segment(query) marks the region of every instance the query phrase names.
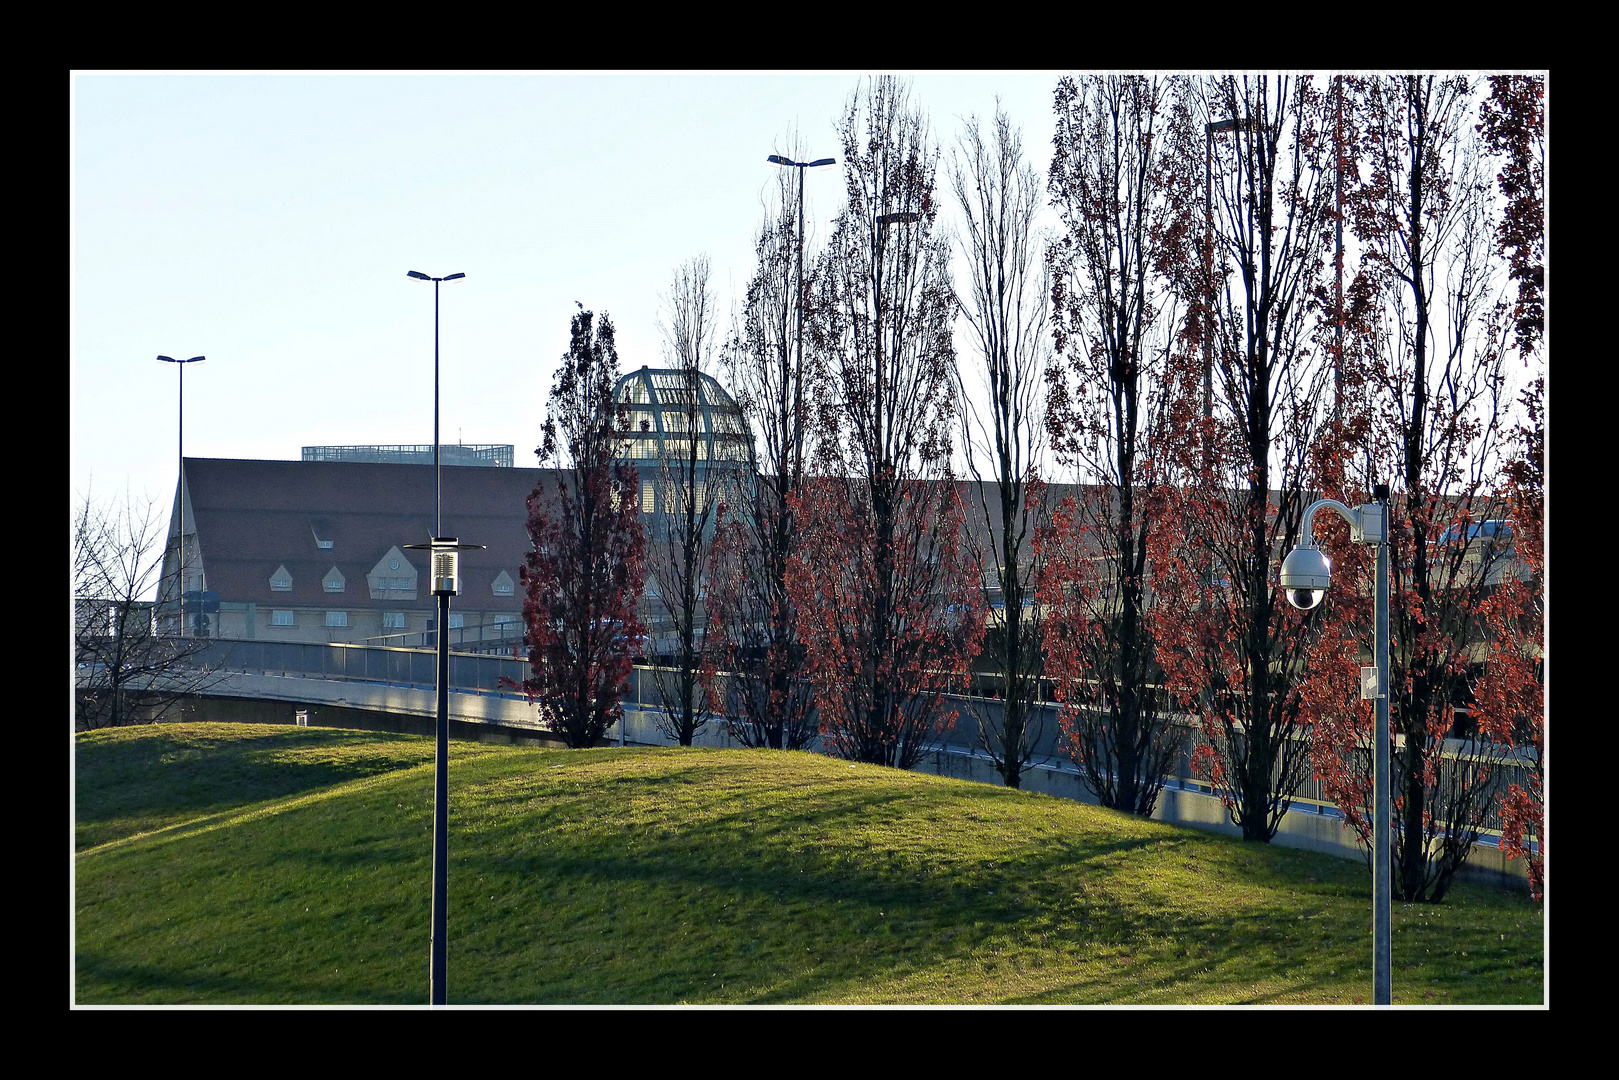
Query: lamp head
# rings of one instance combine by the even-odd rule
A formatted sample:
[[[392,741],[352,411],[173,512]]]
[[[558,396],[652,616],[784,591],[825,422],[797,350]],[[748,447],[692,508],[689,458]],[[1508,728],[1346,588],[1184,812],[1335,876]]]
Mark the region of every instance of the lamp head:
[[[1330,559],[1318,548],[1309,543],[1295,547],[1283,560],[1279,577],[1279,582],[1289,603],[1297,609],[1308,611],[1318,606],[1330,584]]]

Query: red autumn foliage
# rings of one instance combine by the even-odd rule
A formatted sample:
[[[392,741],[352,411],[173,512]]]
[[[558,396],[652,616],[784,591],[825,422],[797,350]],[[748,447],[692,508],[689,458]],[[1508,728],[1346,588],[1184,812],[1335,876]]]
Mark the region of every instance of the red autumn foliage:
[[[1484,616],[1491,636],[1484,674],[1474,691],[1479,727],[1493,742],[1519,747],[1522,764],[1508,784],[1500,810],[1504,849],[1509,856],[1526,860],[1532,897],[1543,900],[1547,849],[1545,811],[1544,592],[1544,435],[1542,399],[1543,377],[1522,393],[1528,421],[1519,430],[1521,454],[1505,469],[1505,494],[1514,525],[1515,554],[1527,574],[1510,579],[1489,598]]]
[[[1492,597],[1517,574],[1509,543],[1490,532],[1507,512],[1496,491],[1505,416],[1503,359],[1510,311],[1500,299],[1491,233],[1489,180],[1469,116],[1477,89],[1461,77],[1388,76],[1349,80],[1353,161],[1345,199],[1360,254],[1345,362],[1346,414],[1365,431],[1346,463],[1352,506],[1375,483],[1390,478],[1390,696],[1393,891],[1403,901],[1440,902],[1494,812],[1504,753],[1465,711],[1474,697]],[[1355,666],[1370,661],[1373,628],[1368,551],[1341,554],[1358,565],[1345,573],[1334,560],[1334,586],[1322,608],[1340,620],[1319,643],[1307,696],[1317,744],[1316,773],[1364,844],[1371,839],[1371,703],[1359,700]]]
[[[955,717],[943,694],[962,683],[983,636],[984,604],[979,572],[962,543],[962,508],[948,467],[956,406],[952,324],[956,306],[949,279],[949,243],[937,230],[937,204],[931,197],[938,155],[923,115],[909,107],[906,86],[884,77],[851,99],[841,125],[846,199],[817,270],[814,315],[816,414],[814,471],[789,500],[798,535],[786,576],[826,747],[850,759],[909,768],[940,741]]]
[[[802,481],[808,398],[799,330],[802,233],[794,204],[803,193],[794,189],[788,169],[778,172],[777,208],[762,225],[755,240],[756,268],[748,286],[744,308],[724,350],[730,386],[756,437],[760,455],[750,482],[739,485],[718,517],[707,594],[708,683],[711,700],[722,703],[731,736],[748,747],[804,749],[815,739],[814,696],[804,674],[804,649],[799,639],[797,613],[786,585],[787,563],[799,540],[790,501]],[[795,147],[788,157],[799,161],[813,156]]]
[[[955,724],[957,712],[945,695],[962,691],[984,632],[985,611],[974,568],[964,561],[961,508],[952,484],[909,484],[894,494],[891,534],[885,544],[877,533],[879,519],[860,481],[821,478],[808,481],[793,500],[801,547],[789,563],[788,586],[797,610],[809,677],[815,689],[823,745],[846,759],[910,769],[941,742]]]
[[[1162,458],[1175,477],[1147,539],[1157,597],[1154,633],[1165,685],[1198,721],[1201,739],[1193,763],[1214,786],[1246,839],[1269,841],[1290,801],[1309,776],[1310,723],[1302,711],[1305,662],[1323,616],[1288,608],[1274,577],[1279,558],[1296,543],[1300,517],[1323,480],[1311,451],[1329,425],[1333,402],[1331,352],[1320,347],[1320,298],[1333,238],[1332,104],[1309,77],[1229,76],[1188,82],[1207,134],[1181,151],[1177,234],[1204,240],[1200,259],[1182,259],[1172,276],[1193,298],[1166,377],[1173,400]]]
[[[1165,507],[1162,487],[1171,477],[1165,452],[1179,433],[1169,423],[1175,403],[1170,362],[1195,254],[1189,226],[1202,189],[1189,184],[1190,164],[1199,158],[1186,80],[1126,75],[1089,75],[1060,81],[1055,96],[1059,124],[1048,187],[1066,229],[1051,248],[1054,327],[1060,360],[1048,369],[1050,433],[1059,459],[1098,484],[1063,504],[1043,531],[1041,598],[1048,615],[1045,670],[1059,701],[1064,747],[1103,806],[1149,816],[1185,739],[1158,667],[1155,629],[1158,565],[1148,559],[1148,532]]]
[[[645,542],[639,516],[637,471],[619,458],[619,441],[612,432],[628,423],[611,400],[618,367],[612,324],[605,315],[592,334],[592,313],[583,310],[573,318],[571,346],[555,378],[540,458],[555,462],[565,447],[569,466],[554,471],[555,487],[547,492],[544,478],[527,500],[528,529],[533,545],[521,572],[531,675],[520,684],[531,703],[538,705],[542,725],[562,735],[570,747],[592,746],[622,715],[621,699],[636,650],[646,631],[639,613]]]
[[[1496,229],[1498,247],[1508,258],[1509,277],[1518,285],[1513,312],[1516,345],[1526,358],[1535,351],[1544,332],[1544,106],[1545,78],[1541,75],[1505,75],[1489,77],[1491,91],[1481,106],[1479,129],[1490,152],[1504,158],[1496,183],[1506,205]]]

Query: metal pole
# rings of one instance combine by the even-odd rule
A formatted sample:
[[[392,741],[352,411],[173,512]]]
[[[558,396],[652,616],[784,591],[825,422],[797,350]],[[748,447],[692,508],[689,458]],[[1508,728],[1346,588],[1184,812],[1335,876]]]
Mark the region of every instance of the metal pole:
[[[433,1006],[447,1004],[447,800],[448,784],[447,763],[448,677],[448,641],[446,632],[451,597],[445,592],[439,594],[439,620],[437,648],[437,709],[431,934],[430,951],[430,1001]]]
[[[442,517],[440,444],[439,423],[439,279],[433,279],[435,295],[435,318],[434,401],[433,457],[435,470],[435,536],[443,536]]]
[[[183,468],[183,373],[185,365],[182,361],[176,365],[179,370],[179,389],[177,422],[178,462],[177,471],[180,527],[178,537],[177,574],[179,580],[180,618],[180,637],[186,637],[186,624],[184,600],[186,581],[184,569],[184,491]]]
[[[802,276],[804,213],[803,203],[804,185],[804,165],[800,165],[798,191],[798,226],[796,240],[797,253],[795,295],[795,304],[797,311],[796,368],[794,398],[794,465],[793,484],[797,484],[802,477],[803,420],[802,387],[803,370],[802,357],[802,329],[803,325]]]
[[[177,423],[177,498],[179,505],[179,525],[176,549],[176,574],[178,589],[180,636],[186,636],[184,595],[185,591],[184,556],[184,486],[183,463],[183,373],[185,364],[203,361],[205,356],[196,356],[185,360],[159,354],[157,361],[174,363],[179,366],[178,381],[179,389]]]
[[[1380,484],[1374,490],[1374,497],[1380,505],[1384,522],[1383,542],[1376,546],[1375,658],[1380,692],[1375,700],[1374,767],[1374,1004],[1391,1005],[1391,803],[1390,796],[1389,651],[1390,645],[1389,612],[1390,595],[1389,546],[1392,531],[1388,521],[1388,487]]]

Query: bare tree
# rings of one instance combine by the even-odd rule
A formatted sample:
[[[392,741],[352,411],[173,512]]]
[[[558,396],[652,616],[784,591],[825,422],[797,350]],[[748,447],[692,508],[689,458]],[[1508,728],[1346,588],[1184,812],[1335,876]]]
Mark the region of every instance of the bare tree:
[[[209,638],[159,634],[156,604],[148,598],[156,593],[164,566],[166,524],[156,502],[131,499],[102,503],[86,494],[74,511],[72,544],[76,673],[75,724],[81,730],[160,720],[186,697],[205,692],[219,680],[218,650]]]
[[[1049,551],[1047,599],[1062,619],[1047,648],[1047,668],[1061,702],[1065,745],[1101,804],[1149,817],[1185,742],[1158,668],[1154,605],[1160,597],[1148,557],[1148,531],[1162,512],[1166,457],[1159,445],[1171,436],[1169,362],[1184,309],[1176,303],[1174,276],[1189,252],[1172,227],[1178,211],[1174,151],[1189,144],[1191,118],[1184,95],[1171,94],[1171,80],[1137,75],[1095,75],[1061,80],[1056,93],[1057,131],[1049,188],[1067,230],[1053,251],[1056,340],[1066,363],[1052,371],[1053,405],[1050,422],[1060,456],[1096,479],[1096,488],[1062,507]]]
[[[717,403],[708,403],[700,380],[712,360],[716,323],[708,257],[700,255],[676,269],[660,322],[667,367],[677,373],[677,385],[659,388],[662,448],[657,467],[657,484],[661,492],[661,512],[652,515],[647,560],[657,605],[673,637],[672,650],[660,652],[653,673],[660,692],[659,730],[686,746],[705,728],[713,682],[703,678],[706,646],[704,597],[709,574],[717,505],[735,488],[739,463],[724,452],[736,444],[715,428],[724,421]]]
[[[1043,561],[1034,534],[1050,521],[1040,470],[1045,448],[1044,378],[1048,354],[1048,279],[1034,224],[1045,194],[1034,170],[1024,157],[1020,135],[998,107],[987,139],[974,117],[961,136],[951,172],[952,188],[962,215],[961,255],[967,270],[967,288],[958,303],[976,341],[979,363],[972,367],[985,404],[979,408],[966,384],[960,388],[963,458],[971,480],[965,501],[971,554],[999,599],[991,605],[984,655],[996,680],[999,702],[974,698],[981,746],[1008,787],[1020,788],[1022,774],[1035,764],[1045,713],[1036,707],[1041,669],[1042,606],[1032,601]]]

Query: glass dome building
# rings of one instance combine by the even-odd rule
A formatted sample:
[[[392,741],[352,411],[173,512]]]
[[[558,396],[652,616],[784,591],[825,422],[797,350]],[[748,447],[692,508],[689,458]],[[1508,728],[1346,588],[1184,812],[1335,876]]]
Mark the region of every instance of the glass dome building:
[[[645,366],[620,378],[614,388],[614,401],[627,407],[626,456],[641,472],[643,513],[661,509],[655,480],[664,464],[687,461],[695,438],[699,485],[708,486],[709,473],[721,470],[751,476],[754,454],[753,435],[736,400],[710,375],[698,373],[695,388],[695,410],[687,374],[677,369],[655,369]]]

